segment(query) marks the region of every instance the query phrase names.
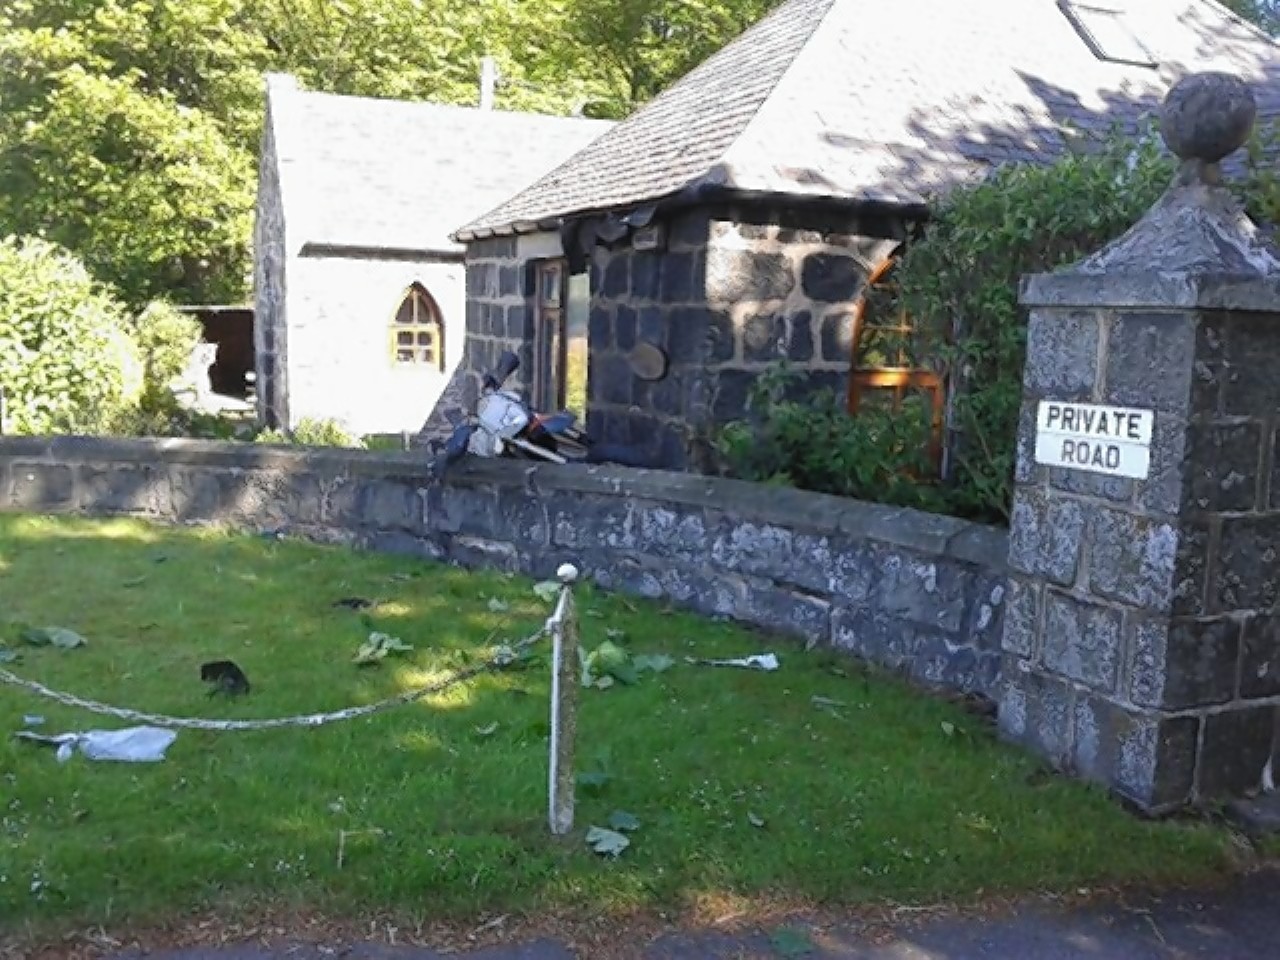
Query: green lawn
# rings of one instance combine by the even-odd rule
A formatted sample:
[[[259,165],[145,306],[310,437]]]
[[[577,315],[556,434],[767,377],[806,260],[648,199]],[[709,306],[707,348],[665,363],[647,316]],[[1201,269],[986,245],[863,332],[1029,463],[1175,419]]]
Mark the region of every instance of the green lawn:
[[[614,628],[633,652],[671,654],[678,665],[631,686],[584,690],[579,724],[581,769],[608,780],[580,798],[578,828],[570,839],[550,839],[545,826],[547,666],[487,676],[442,696],[363,721],[318,729],[226,734],[182,732],[161,764],[56,763],[52,750],[3,738],[0,751],[0,919],[51,933],[93,923],[153,922],[228,902],[298,906],[339,916],[376,908],[411,919],[468,917],[541,905],[576,911],[676,910],[711,897],[779,897],[836,904],[969,898],[989,893],[1141,880],[1162,883],[1203,878],[1230,869],[1229,838],[1208,825],[1140,822],[1099,792],[1043,774],[1031,759],[999,744],[981,720],[826,654],[801,652],[787,641],[581,588],[583,644],[593,648]],[[26,647],[14,671],[54,687],[127,706],[184,715],[266,717],[372,701],[446,672],[496,643],[530,633],[549,612],[525,580],[288,541],[106,521],[0,515],[0,621],[12,646],[21,623],[68,627],[89,639],[79,650]],[[410,658],[362,670],[350,661],[369,629],[361,614],[332,606],[348,595],[379,600],[370,623],[417,646]],[[0,728],[15,731],[26,713],[44,714],[47,733],[117,724],[0,687]],[[226,656],[243,664],[255,687],[247,701],[209,700],[197,674],[200,662]],[[640,819],[630,850],[609,861],[587,849],[583,834],[617,809]],[[773,674],[687,665],[683,657],[741,655],[778,651],[783,669]],[[349,838],[341,870],[336,861],[340,831],[372,831]],[[495,614],[492,597],[511,607]]]

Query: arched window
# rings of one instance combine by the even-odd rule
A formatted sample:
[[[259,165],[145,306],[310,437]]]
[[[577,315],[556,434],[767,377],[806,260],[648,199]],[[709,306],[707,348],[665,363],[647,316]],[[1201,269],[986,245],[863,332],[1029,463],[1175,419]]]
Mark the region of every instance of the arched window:
[[[398,367],[410,367],[443,371],[445,367],[444,344],[444,325],[438,306],[426,289],[415,282],[405,294],[391,324],[390,339],[392,363]]]

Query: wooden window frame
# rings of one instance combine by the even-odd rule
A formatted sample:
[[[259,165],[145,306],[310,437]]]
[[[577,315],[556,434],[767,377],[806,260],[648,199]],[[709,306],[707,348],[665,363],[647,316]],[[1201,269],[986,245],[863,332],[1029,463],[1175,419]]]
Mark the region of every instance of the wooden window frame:
[[[899,412],[908,392],[924,392],[929,396],[931,436],[929,451],[930,458],[940,476],[943,462],[943,439],[947,398],[944,377],[929,369],[907,366],[872,368],[859,368],[859,351],[863,335],[870,326],[867,322],[868,295],[872,287],[881,282],[901,258],[898,252],[889,256],[871,272],[855,309],[851,334],[850,370],[847,395],[847,409],[851,415],[856,415],[861,407],[864,393],[871,390],[892,390],[892,410]],[[905,310],[900,310],[897,325],[876,324],[874,328],[910,334],[915,328]]]
[[[415,282],[404,293],[389,324],[389,350],[393,369],[431,369],[442,373],[446,370],[445,349],[445,329],[442,315],[437,303],[424,286]],[[411,318],[407,321],[400,319],[407,305],[411,306]],[[407,346],[400,341],[404,335],[409,335],[413,342]],[[420,339],[424,335],[429,335],[430,344],[423,344]],[[428,348],[432,352],[429,359],[420,354]],[[402,358],[401,353],[407,349],[411,352],[409,358]]]
[[[530,374],[531,400],[536,409],[546,412],[562,410],[566,404],[567,372],[567,327],[568,263],[566,258],[551,258],[534,261],[534,314],[533,369]]]

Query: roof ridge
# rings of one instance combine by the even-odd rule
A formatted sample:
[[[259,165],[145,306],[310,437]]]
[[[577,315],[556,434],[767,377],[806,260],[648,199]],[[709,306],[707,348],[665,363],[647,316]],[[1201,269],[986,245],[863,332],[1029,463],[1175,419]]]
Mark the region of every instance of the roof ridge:
[[[597,118],[524,110],[514,110],[494,108],[482,108],[475,105],[432,100],[363,94],[355,94],[309,89],[298,86],[269,87],[268,97],[277,97],[283,94],[290,99],[310,98],[346,102],[351,105],[374,103],[388,106],[438,109],[442,111],[490,116],[531,118],[572,121],[578,123],[611,124],[616,125],[618,121]]]

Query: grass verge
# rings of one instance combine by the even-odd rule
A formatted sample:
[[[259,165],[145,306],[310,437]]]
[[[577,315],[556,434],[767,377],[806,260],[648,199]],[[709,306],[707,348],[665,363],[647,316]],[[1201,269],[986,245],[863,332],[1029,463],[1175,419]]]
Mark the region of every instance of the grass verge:
[[[388,909],[418,920],[537,908],[623,914],[636,909],[684,907],[707,898],[775,895],[832,905],[934,901],[1135,881],[1162,884],[1210,878],[1232,864],[1230,836],[1208,824],[1139,821],[1095,789],[1046,775],[1032,759],[998,743],[980,719],[828,653],[803,653],[784,640],[580,588],[584,646],[593,648],[612,635],[634,653],[669,654],[677,665],[632,684],[582,691],[578,764],[585,777],[575,834],[557,841],[545,829],[548,672],[545,663],[477,680],[421,703],[366,720],[318,729],[226,734],[182,732],[161,764],[57,763],[48,749],[0,738],[0,917],[51,933],[84,924],[146,923],[224,903],[277,903],[344,915]],[[332,709],[373,700],[418,685],[536,628],[550,610],[525,580],[304,543],[110,520],[0,515],[0,615],[12,646],[18,623],[70,628],[89,640],[80,650],[25,647],[13,671],[60,689],[125,706],[180,715],[262,717]],[[47,733],[122,725],[0,686],[0,731],[17,730],[26,714],[43,714]],[[199,679],[199,663],[228,656],[243,665],[254,686],[247,700],[209,699]],[[618,809],[640,821],[629,848],[615,861],[590,851],[583,835]],[[362,669],[351,661],[372,628],[414,644],[413,653]],[[774,674],[688,665],[683,658],[739,656],[769,650],[780,653],[783,667]],[[348,596],[377,602],[364,613],[333,605]]]

